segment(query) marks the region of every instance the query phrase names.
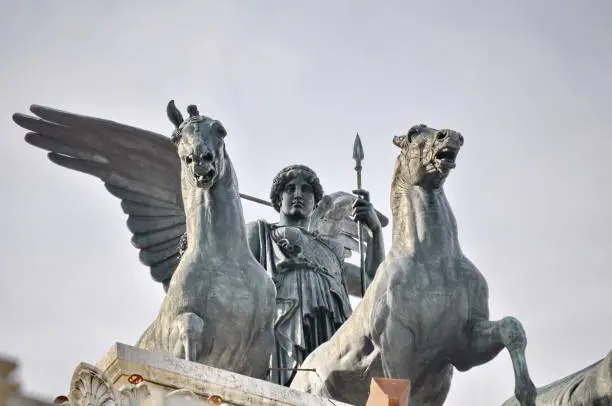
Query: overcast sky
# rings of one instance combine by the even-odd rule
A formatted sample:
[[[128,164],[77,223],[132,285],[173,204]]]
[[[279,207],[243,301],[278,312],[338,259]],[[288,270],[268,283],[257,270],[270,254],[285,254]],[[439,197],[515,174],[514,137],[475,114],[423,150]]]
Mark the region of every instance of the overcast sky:
[[[389,194],[392,166],[398,151],[391,138],[418,123],[460,130],[467,139],[445,189],[457,217],[462,248],[489,280],[491,318],[513,315],[522,320],[528,335],[527,361],[537,387],[571,373],[602,357],[612,349],[611,262],[612,197],[609,176],[612,147],[612,1],[391,1],[381,2],[348,0],[295,2],[279,1],[111,1],[104,2],[3,0],[0,18],[0,155],[2,228],[0,266],[0,352],[19,358],[25,390],[52,398],[67,393],[72,372],[79,362],[97,363],[115,341],[133,344],[156,315],[164,292],[139,262],[118,201],[95,178],[52,165],[43,152],[23,142],[24,131],[11,121],[12,112],[24,112],[34,103],[114,120],[169,135],[172,128],[164,110],[171,97],[181,109],[194,102],[205,113],[222,121],[228,130],[227,148],[237,170],[241,192],[267,198],[273,175],[285,165],[304,162],[318,172],[326,191],[351,190],[356,182],[351,158],[354,135],[359,130],[364,146],[363,181],[378,209],[389,216]],[[512,394],[514,379],[507,351],[488,364],[455,376],[447,405],[496,405]],[[276,219],[274,210],[245,201],[245,219]],[[391,243],[389,227],[385,235],[387,248]]]

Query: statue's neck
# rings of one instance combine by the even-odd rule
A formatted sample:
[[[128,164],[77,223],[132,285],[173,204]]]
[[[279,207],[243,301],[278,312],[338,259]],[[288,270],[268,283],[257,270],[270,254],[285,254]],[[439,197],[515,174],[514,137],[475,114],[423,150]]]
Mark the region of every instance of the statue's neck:
[[[185,210],[188,248],[184,255],[194,254],[198,251],[213,252],[217,255],[227,255],[234,256],[249,252],[244,221],[244,217],[235,174],[229,158],[226,154],[225,161],[226,167],[223,174],[211,188],[207,190],[194,186],[183,180],[183,198]],[[191,176],[187,174],[183,176]]]
[[[417,256],[424,254],[428,256],[444,254],[456,254],[460,252],[457,234],[457,228],[455,219],[442,187],[433,189],[414,185],[408,185],[396,176],[392,186],[391,199],[391,205],[393,220],[392,249]]]
[[[288,216],[281,213],[279,217],[278,226],[291,226],[295,227],[308,228],[309,220],[309,216]]]

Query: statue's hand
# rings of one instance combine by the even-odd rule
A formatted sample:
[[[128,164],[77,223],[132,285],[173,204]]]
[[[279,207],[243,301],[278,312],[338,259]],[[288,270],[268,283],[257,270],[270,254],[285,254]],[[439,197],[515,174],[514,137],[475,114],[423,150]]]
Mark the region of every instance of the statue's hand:
[[[361,223],[367,226],[371,232],[375,232],[381,229],[382,226],[374,208],[370,201],[370,196],[368,191],[361,189],[357,189],[352,192],[357,195],[357,198],[353,204],[352,219]]]

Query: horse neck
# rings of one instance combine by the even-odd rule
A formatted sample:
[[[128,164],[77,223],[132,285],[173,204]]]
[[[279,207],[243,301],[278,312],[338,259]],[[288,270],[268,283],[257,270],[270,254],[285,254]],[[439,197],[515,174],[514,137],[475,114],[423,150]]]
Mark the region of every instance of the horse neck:
[[[454,255],[460,253],[460,249],[458,241],[456,221],[442,187],[436,188],[431,188],[408,184],[398,176],[394,176],[391,195],[391,205],[393,220],[392,250],[403,252],[417,256],[424,254],[429,258],[437,256]]]
[[[238,184],[230,158],[225,153],[225,168],[223,173],[214,185],[207,190],[197,187],[190,182],[183,181],[183,198],[185,210],[188,247],[187,255],[200,251],[213,252],[217,255],[226,255],[234,256],[244,253],[248,253],[248,248],[242,207],[238,189]]]

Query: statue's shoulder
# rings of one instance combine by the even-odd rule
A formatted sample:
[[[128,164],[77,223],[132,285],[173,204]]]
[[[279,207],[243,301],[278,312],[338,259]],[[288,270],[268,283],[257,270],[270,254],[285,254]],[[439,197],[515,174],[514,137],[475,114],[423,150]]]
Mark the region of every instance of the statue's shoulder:
[[[264,219],[258,219],[246,223],[246,226],[247,230],[254,229],[261,227],[269,226],[269,223]]]
[[[264,219],[256,219],[258,220],[251,221],[246,223],[246,233],[249,240],[254,239],[259,239],[259,237],[267,234],[271,232],[275,228],[279,226],[275,223],[270,223]]]
[[[261,219],[256,219],[258,220],[251,221],[246,223],[246,226],[247,232],[251,230],[259,228],[261,223],[266,223],[265,220]]]
[[[261,241],[263,241],[263,233],[267,233],[269,229],[269,224],[265,220],[261,219],[257,219],[257,220],[246,223],[246,234],[248,243],[251,248],[259,247]]]

